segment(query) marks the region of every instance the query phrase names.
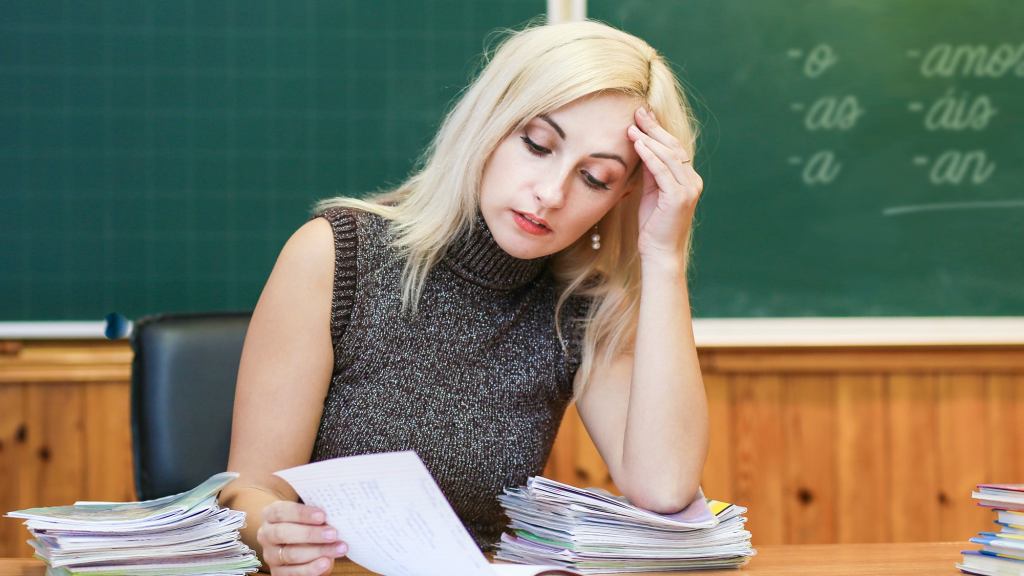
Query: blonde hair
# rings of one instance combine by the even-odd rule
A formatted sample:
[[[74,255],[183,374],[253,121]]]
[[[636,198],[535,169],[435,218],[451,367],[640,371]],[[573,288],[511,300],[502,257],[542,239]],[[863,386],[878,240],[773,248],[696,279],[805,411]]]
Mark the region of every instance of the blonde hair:
[[[413,174],[397,188],[366,200],[342,197],[322,200],[315,205],[315,213],[333,207],[348,207],[375,213],[389,220],[396,247],[403,258],[402,299],[404,307],[414,313],[428,272],[442,258],[447,247],[459,236],[470,232],[478,207],[483,169],[492,152],[505,137],[539,115],[555,110],[579,98],[605,91],[630,95],[653,112],[664,129],[676,137],[692,159],[698,128],[678,80],[660,54],[640,38],[595,21],[532,25],[509,33],[489,58],[485,53],[484,68],[452,107]],[[563,288],[556,309],[560,311],[567,298],[577,293],[594,299],[586,317],[579,380],[585,386],[595,370],[608,365],[619,354],[633,352],[640,301],[640,264],[637,251],[638,231],[637,215],[642,185],[641,170],[637,170],[627,182],[630,192],[600,221],[601,249],[594,252],[586,236],[553,257],[550,268]],[[556,330],[561,334],[556,312]],[[582,385],[574,392],[578,398]]]

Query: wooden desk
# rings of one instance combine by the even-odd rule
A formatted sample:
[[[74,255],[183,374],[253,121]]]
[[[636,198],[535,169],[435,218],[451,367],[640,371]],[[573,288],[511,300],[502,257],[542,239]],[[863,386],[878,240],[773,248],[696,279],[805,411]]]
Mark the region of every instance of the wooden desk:
[[[653,575],[676,576],[791,576],[936,576],[961,574],[953,565],[961,558],[959,551],[973,547],[965,542],[946,542],[940,543],[882,544],[773,545],[758,547],[758,554],[744,569],[700,572],[648,573]],[[0,576],[42,576],[45,571],[41,561],[30,559],[0,559]],[[348,562],[338,562],[332,575],[365,575],[372,574]]]

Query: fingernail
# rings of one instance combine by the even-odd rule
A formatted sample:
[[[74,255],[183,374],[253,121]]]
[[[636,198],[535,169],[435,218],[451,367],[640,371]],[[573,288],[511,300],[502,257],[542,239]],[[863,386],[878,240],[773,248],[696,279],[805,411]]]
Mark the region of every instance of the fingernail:
[[[640,135],[639,134],[639,130],[635,125],[631,125],[628,129],[629,134],[636,136]]]
[[[322,559],[317,560],[315,564],[315,569],[322,572],[328,569],[332,564],[331,560],[324,558],[320,558]]]
[[[337,531],[333,529],[323,531],[323,538],[327,540],[335,540],[337,537]]]
[[[321,523],[325,521],[325,517],[323,513],[321,512],[315,512],[312,516],[312,520],[317,523]]]
[[[343,555],[347,553],[348,549],[347,544],[343,543],[340,543],[336,548],[336,552],[341,555]]]
[[[640,110],[641,115],[645,117],[649,117],[649,113],[645,107],[641,107]]]

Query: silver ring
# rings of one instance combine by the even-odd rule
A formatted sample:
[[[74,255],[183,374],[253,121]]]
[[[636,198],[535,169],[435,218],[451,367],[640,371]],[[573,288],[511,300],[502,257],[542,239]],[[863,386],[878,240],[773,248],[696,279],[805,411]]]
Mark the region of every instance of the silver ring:
[[[286,563],[283,556],[284,545],[279,545],[278,551],[278,555],[279,565],[282,566],[286,565]]]

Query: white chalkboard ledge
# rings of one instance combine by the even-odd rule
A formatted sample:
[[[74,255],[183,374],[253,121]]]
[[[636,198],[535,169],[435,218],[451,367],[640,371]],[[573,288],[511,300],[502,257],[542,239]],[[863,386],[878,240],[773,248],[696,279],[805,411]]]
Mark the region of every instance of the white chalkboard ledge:
[[[104,321],[47,321],[45,322],[0,322],[0,339],[15,340],[60,339],[106,339],[105,332],[108,324]],[[131,326],[129,322],[127,334],[130,334]]]
[[[695,319],[694,329],[697,345],[701,348],[893,346],[967,346],[1024,345],[1024,317],[860,317],[856,318],[789,318]],[[105,321],[69,321],[65,322],[0,322],[0,340],[69,339],[104,339]]]
[[[695,319],[694,324],[695,339],[699,348],[804,347],[915,346],[981,346],[1024,345],[1024,317],[858,317],[854,318],[761,318]]]

